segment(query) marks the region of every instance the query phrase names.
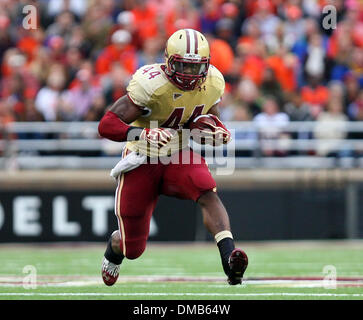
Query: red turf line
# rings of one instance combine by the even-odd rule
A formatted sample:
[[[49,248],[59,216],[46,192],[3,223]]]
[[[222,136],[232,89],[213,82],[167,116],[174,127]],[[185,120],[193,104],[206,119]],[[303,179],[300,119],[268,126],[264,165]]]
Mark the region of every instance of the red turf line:
[[[298,280],[305,281],[303,280],[310,281],[319,281],[324,280],[324,277],[287,277],[281,276],[283,277],[248,277],[243,279],[248,280],[256,280],[254,281],[263,280]],[[363,281],[363,277],[337,277],[336,280],[339,281]]]

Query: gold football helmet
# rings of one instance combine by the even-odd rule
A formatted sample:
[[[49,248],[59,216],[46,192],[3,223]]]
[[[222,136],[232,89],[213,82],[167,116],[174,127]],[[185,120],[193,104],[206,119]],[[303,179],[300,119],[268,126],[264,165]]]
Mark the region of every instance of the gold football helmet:
[[[201,84],[206,78],[209,66],[210,58],[210,51],[208,42],[204,35],[197,31],[192,29],[181,29],[172,34],[167,42],[165,52],[166,66],[167,66],[165,71],[171,82],[182,90],[193,90],[196,86]]]

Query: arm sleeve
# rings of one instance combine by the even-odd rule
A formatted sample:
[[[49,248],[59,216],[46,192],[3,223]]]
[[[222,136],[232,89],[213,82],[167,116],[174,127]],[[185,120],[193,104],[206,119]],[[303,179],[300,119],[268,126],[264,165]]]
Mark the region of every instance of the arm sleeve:
[[[101,136],[110,140],[118,142],[122,142],[127,140],[127,135],[129,131],[132,127],[128,125],[124,122],[112,111],[108,111],[103,117],[99,123],[98,127],[98,131]]]

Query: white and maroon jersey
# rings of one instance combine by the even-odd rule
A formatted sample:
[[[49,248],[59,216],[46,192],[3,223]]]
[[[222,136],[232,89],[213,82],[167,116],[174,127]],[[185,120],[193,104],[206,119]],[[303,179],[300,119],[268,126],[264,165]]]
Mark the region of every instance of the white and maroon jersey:
[[[135,72],[127,88],[127,94],[131,101],[144,109],[144,115],[129,125],[146,128],[155,127],[166,127],[181,130],[190,119],[202,114],[207,114],[210,108],[217,103],[218,103],[224,93],[225,83],[223,76],[216,67],[210,65],[207,76],[204,82],[193,90],[188,91],[184,91],[175,86],[168,78],[163,69],[166,65],[160,64],[144,65]],[[189,141],[189,137],[185,135],[174,136],[168,145],[158,150],[150,151],[142,141],[131,141],[126,144],[128,149],[153,157],[158,156],[169,155],[171,150],[174,152],[187,146]]]

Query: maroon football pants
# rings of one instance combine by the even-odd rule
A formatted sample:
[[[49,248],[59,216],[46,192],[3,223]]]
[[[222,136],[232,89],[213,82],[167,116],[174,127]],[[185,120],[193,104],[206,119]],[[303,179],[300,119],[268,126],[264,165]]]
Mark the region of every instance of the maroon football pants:
[[[115,213],[117,217],[121,240],[120,244],[121,252],[129,259],[135,259],[139,257],[145,249],[147,240],[149,233],[150,220],[160,194],[185,199],[198,200],[200,196],[206,192],[216,190],[216,184],[203,157],[189,149],[183,149],[169,157],[155,163],[146,163],[128,172],[121,174],[118,178],[118,184],[115,196]]]

